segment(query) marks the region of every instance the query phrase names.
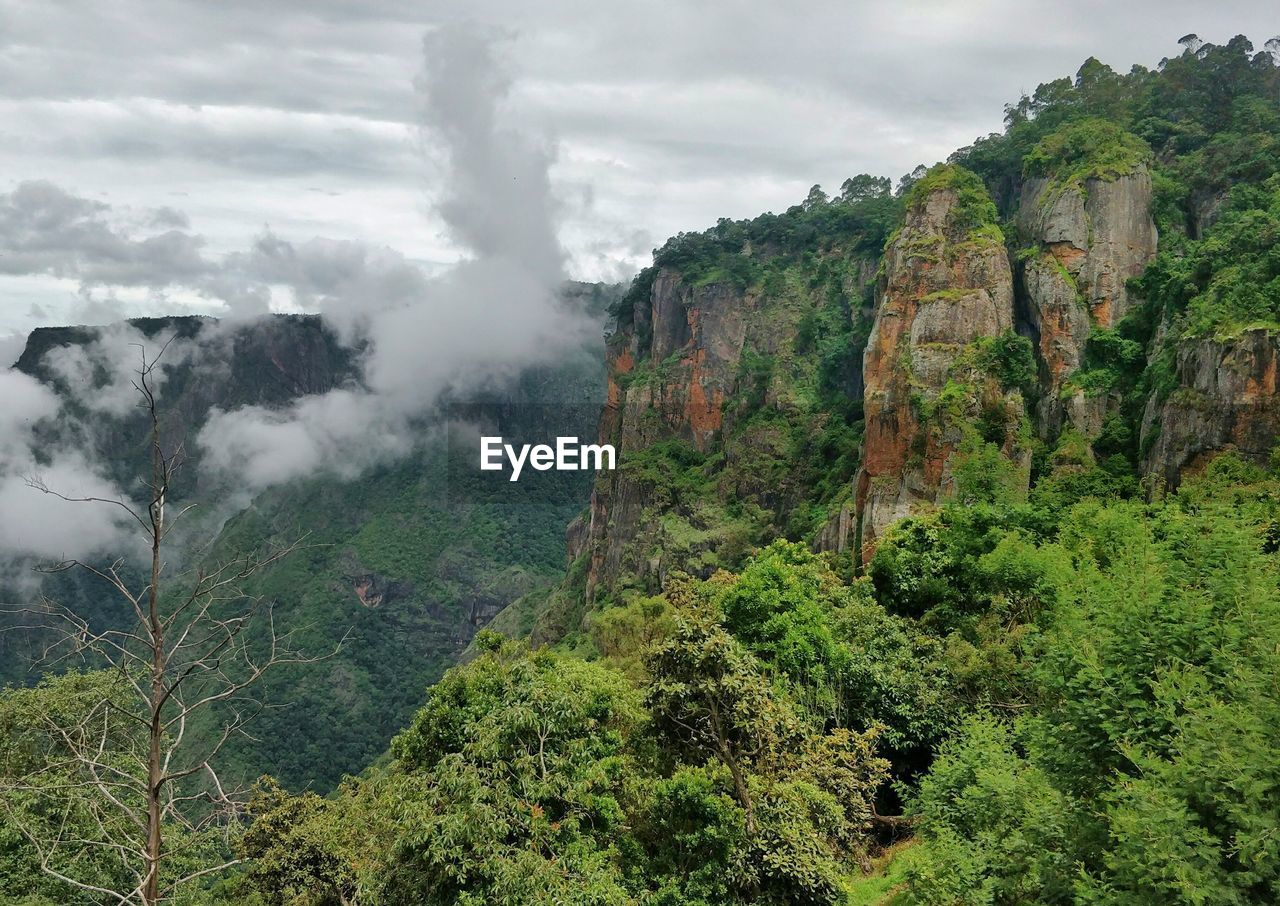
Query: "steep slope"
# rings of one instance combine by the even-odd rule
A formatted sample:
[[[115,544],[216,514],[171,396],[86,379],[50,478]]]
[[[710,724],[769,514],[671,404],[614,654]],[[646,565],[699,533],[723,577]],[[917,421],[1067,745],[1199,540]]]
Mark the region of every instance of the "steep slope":
[[[1175,488],[1185,473],[1197,473],[1218,450],[1231,449],[1257,464],[1267,464],[1280,436],[1280,399],[1277,395],[1276,365],[1280,323],[1280,176],[1273,176],[1260,187],[1237,185],[1220,205],[1219,218],[1197,238],[1185,238],[1169,245],[1137,285],[1153,299],[1159,324],[1148,372],[1150,389],[1141,418],[1141,461],[1144,472],[1166,486]]]
[[[379,755],[421,702],[423,693],[465,650],[473,635],[513,600],[551,586],[562,574],[565,557],[564,525],[581,509],[591,489],[589,472],[549,473],[560,481],[552,491],[492,493],[459,465],[449,444],[428,438],[408,457],[347,482],[321,475],[265,492],[227,525],[207,555],[211,559],[305,538],[305,549],[254,578],[247,590],[276,603],[278,621],[298,631],[298,647],[312,653],[329,652],[346,637],[337,654],[317,664],[281,668],[252,693],[269,707],[254,722],[252,736],[234,740],[226,751],[228,772],[249,782],[267,768],[290,788],[330,789],[347,773],[357,773]],[[557,432],[589,437],[604,388],[599,350],[556,368],[530,370],[493,404],[505,408],[497,429],[506,439],[529,431],[545,441],[545,430],[529,428],[554,406]],[[468,466],[476,450],[467,444]]]
[[[1140,274],[1156,252],[1157,232],[1152,216],[1152,187],[1145,146],[1110,123],[1090,118],[1047,136],[1031,153],[1027,167],[1034,174],[1023,183],[1017,215],[1018,232],[1023,248],[1019,253],[1019,287],[1044,371],[1042,394],[1036,411],[1039,433],[1052,440],[1068,425],[1091,439],[1099,436],[1108,409],[1114,411],[1119,402],[1110,388],[1084,385],[1075,377],[1085,363],[1086,347],[1093,329],[1114,329],[1134,307],[1125,283]]]
[[[989,442],[1018,467],[1018,483],[1025,490],[1030,453],[1028,436],[1023,433],[1024,404],[1019,388],[1001,383],[1001,336],[1013,341],[1014,303],[1012,275],[992,201],[976,176],[955,166],[941,166],[931,171],[909,190],[905,222],[885,248],[882,278],[877,288],[876,318],[864,359],[866,442],[857,482],[857,507],[862,558],[869,558],[889,525],[909,515],[917,504],[930,504],[955,493],[957,460]]]
[[[170,448],[185,440],[186,467],[178,473],[178,497],[194,492],[203,476],[199,466],[200,449],[191,441],[212,408],[233,409],[247,405],[282,406],[304,395],[319,394],[359,380],[359,350],[344,346],[318,315],[276,315],[243,326],[225,325],[209,317],[141,318],[103,328],[47,327],[34,329],[14,367],[52,386],[64,401],[62,424],[49,426],[48,440],[73,432],[87,440],[95,457],[118,483],[129,484],[136,478],[138,458],[146,449],[146,414],[139,410],[129,382],[141,351],[133,343],[144,343],[152,356],[169,340],[161,376],[165,410],[163,442]],[[93,426],[86,433],[77,426],[85,421]]]
[[[608,397],[599,422],[599,440],[618,447],[619,469],[598,477],[587,514],[569,526],[571,567],[566,581],[549,595],[522,601],[495,624],[511,633],[532,632],[536,640],[556,640],[582,631],[588,610],[659,590],[672,569],[703,575],[739,564],[750,549],[779,535],[847,548],[847,539],[833,537],[843,508],[847,528],[849,490],[857,455],[861,389],[861,352],[866,336],[875,257],[898,209],[885,180],[850,179],[842,196],[829,200],[819,192],[782,215],[765,215],[750,222],[724,222],[703,234],[681,234],[655,253],[655,261],[615,309],[617,327],[608,342]]]
[[[1176,487],[1186,473],[1195,474],[1217,453],[1228,448],[1255,462],[1267,464],[1280,436],[1280,386],[1277,382],[1277,365],[1280,360],[1280,337],[1275,330],[1261,327],[1244,331],[1240,336],[1220,339],[1208,338],[1180,344],[1176,352],[1175,376],[1177,387],[1165,397],[1153,393],[1143,414],[1142,432],[1147,450],[1143,460],[1144,472],[1169,487]]]
[[[835,226],[859,205],[812,194],[785,215],[675,237],[617,308],[600,437],[622,444],[623,467],[597,479],[589,512],[569,526],[569,576],[549,594],[530,594],[492,624],[535,645],[482,636],[475,661],[451,673],[393,747],[387,771],[325,803],[281,802],[258,823],[266,839],[262,890],[291,894],[319,861],[318,889],[392,899],[444,889],[476,898],[565,884],[617,902],[861,903],[842,875],[874,870],[876,848],[905,834],[916,838],[908,863],[871,894],[931,902],[1178,902],[1190,892],[1221,901],[1271,902],[1280,862],[1265,844],[1275,811],[1277,598],[1276,338],[1280,336],[1280,65],[1239,38],[1223,49],[1188,36],[1183,56],[1121,77],[1095,60],[1008,108],[1008,129],[906,179],[884,208],[898,218],[873,279],[876,253]],[[825,787],[837,773],[811,759],[836,752],[845,767],[883,756],[888,770],[865,787]],[[824,836],[851,804],[867,803],[849,848],[823,851]],[[289,861],[288,844],[313,839],[325,860]],[[787,791],[793,767],[805,766],[803,795]],[[862,306],[834,298],[860,286]],[[820,746],[798,728],[832,735]]]
[[[512,601],[558,580],[566,557],[563,527],[586,503],[592,478],[587,472],[557,474],[531,495],[496,495],[457,460],[450,433],[426,430],[410,456],[349,479],[322,473],[266,490],[238,513],[217,505],[232,495],[201,467],[194,437],[212,409],[254,404],[270,408],[360,380],[360,350],[345,347],[316,316],[276,316],[250,325],[228,326],[207,318],[143,319],[107,328],[43,328],[33,332],[17,367],[51,385],[64,400],[62,420],[45,428],[48,441],[79,437],[122,487],[133,484],[145,449],[146,426],[131,394],[122,390],[121,405],[101,406],[136,359],[138,338],[157,344],[173,334],[160,394],[165,444],[186,441],[187,459],[173,499],[205,503],[211,512],[172,557],[176,563],[217,562],[305,538],[303,549],[254,578],[246,589],[271,603],[278,625],[295,631],[300,648],[310,653],[330,652],[345,637],[341,651],[319,664],[281,668],[253,693],[267,703],[249,736],[234,739],[224,751],[229,776],[247,783],[267,769],[291,787],[330,788],[374,759],[421,701],[422,691],[456,660],[475,632]],[[554,367],[528,368],[514,382],[458,400],[487,415],[505,437],[591,436],[605,391],[601,344],[598,340]],[[47,576],[39,590],[102,627],[128,620],[127,606],[99,584],[73,571]],[[0,632],[4,671],[0,681],[33,682],[32,660],[43,649],[36,639]],[[597,321],[619,293],[616,287],[573,283],[565,294]],[[30,589],[0,589],[17,600]]]
[[[705,575],[773,537],[800,538],[819,550],[868,558],[894,522],[947,500],[1002,493],[1025,495],[1043,479],[1049,496],[1100,488],[1136,493],[1156,478],[1174,487],[1183,469],[1231,447],[1260,462],[1276,437],[1268,352],[1274,316],[1264,301],[1242,299],[1225,333],[1196,314],[1190,295],[1221,296],[1219,275],[1271,294],[1273,237],[1255,222],[1261,201],[1232,195],[1231,185],[1260,187],[1278,161],[1275,62],[1239,38],[1122,77],[1093,59],[1072,79],[1049,82],[1008,110],[1008,129],[957,152],[949,165],[904,178],[879,236],[899,227],[883,248],[847,242],[859,197],[856,190],[829,201],[818,189],[789,212],[673,238],[631,287],[608,348],[609,392],[598,435],[623,450],[622,469],[598,479],[589,511],[569,526],[570,576],[547,600],[536,596],[500,617],[499,626],[546,642],[577,633],[587,612],[660,588],[673,570]],[[813,292],[825,283],[830,291],[861,298],[818,350],[806,344],[810,309],[826,324],[832,310]],[[1250,280],[1239,280],[1243,260],[1212,261],[1215,248],[1251,248]],[[804,393],[813,374],[839,374],[835,396]],[[818,475],[808,451],[825,435],[823,458],[839,465]],[[1252,237],[1239,237],[1240,221],[1253,217]],[[811,430],[840,424],[839,437]],[[839,281],[829,274],[841,256]]]

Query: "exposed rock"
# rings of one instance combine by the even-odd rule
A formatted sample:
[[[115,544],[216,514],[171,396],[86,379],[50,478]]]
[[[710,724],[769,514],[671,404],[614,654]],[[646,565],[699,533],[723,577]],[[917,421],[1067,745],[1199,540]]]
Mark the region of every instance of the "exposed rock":
[[[614,444],[624,467],[629,455],[665,441],[682,441],[700,453],[723,456],[722,464],[734,474],[734,484],[721,487],[726,497],[772,511],[783,506],[776,484],[766,475],[733,465],[751,460],[752,455],[790,442],[776,426],[751,424],[738,431],[742,400],[759,392],[761,405],[785,408],[796,403],[785,396],[795,368],[813,369],[811,359],[797,365],[798,326],[808,311],[827,302],[811,287],[692,281],[672,267],[656,272],[647,298],[639,299],[607,347],[608,396],[600,421],[599,442]],[[587,600],[624,574],[656,588],[672,563],[667,550],[674,543],[681,549],[674,563],[686,571],[698,553],[716,548],[716,526],[689,512],[687,530],[674,542],[655,505],[651,482],[623,468],[599,477],[592,497],[584,545],[571,540],[572,550],[589,554],[586,572]],[[876,267],[867,255],[828,248],[822,254],[840,262],[844,294],[857,316]],[[745,350],[778,365],[762,386],[742,382],[758,380],[743,371]],[[760,262],[779,252],[758,247],[742,251]],[[861,374],[848,374],[846,385],[861,393]],[[580,529],[573,528],[571,539],[582,539]]]
[[[933,503],[952,491],[954,458],[980,413],[999,412],[1002,425],[1001,447],[1011,459],[1026,459],[1016,439],[1023,406],[1018,392],[1004,393],[993,380],[974,369],[971,343],[1012,330],[1014,311],[1013,284],[1008,258],[994,223],[975,225],[961,209],[960,188],[938,179],[939,186],[919,195],[910,205],[903,228],[886,248],[876,319],[864,358],[866,436],[862,466],[857,479],[857,506],[862,557],[867,559],[890,524],[911,514],[916,505]],[[974,189],[976,176],[946,169],[934,172]]]
[[[162,441],[169,449],[184,444],[184,464],[175,481],[174,494],[180,499],[208,480],[200,466],[201,451],[192,438],[214,407],[229,411],[250,404],[277,408],[308,394],[321,394],[359,379],[359,349],[346,348],[318,315],[276,315],[239,325],[219,325],[216,319],[204,317],[139,318],[127,322],[129,327],[156,341],[171,336],[190,344],[183,355],[170,354],[164,384],[165,416]],[[122,485],[136,480],[135,463],[146,460],[148,428],[144,411],[131,407],[123,416],[99,416],[91,439],[96,453]],[[102,327],[46,327],[33,330],[15,368],[47,383],[66,398],[82,397],[93,388],[69,387],[50,362],[50,352],[69,347],[90,347],[102,334]],[[75,424],[52,429],[79,435]],[[52,445],[57,439],[55,434],[46,439]]]
[[[631,373],[637,362],[645,365],[643,379],[632,381],[625,394],[621,441],[627,448],[636,449],[662,439],[677,437],[706,452],[722,423],[722,404],[733,385],[746,334],[746,314],[756,306],[759,299],[729,284],[690,286],[675,271],[663,270],[656,276],[647,312],[637,312],[637,325],[644,323],[652,335],[647,349],[643,348],[645,336],[637,330],[627,346],[612,355],[610,399],[614,399],[617,375]]]
[[[1277,394],[1277,363],[1280,358],[1280,337],[1265,329],[1254,329],[1234,338],[1184,341],[1177,351],[1176,370],[1179,388],[1162,400],[1153,394],[1146,407],[1142,426],[1143,472],[1164,482],[1169,489],[1177,486],[1182,478],[1199,471],[1216,453],[1229,448],[1252,461],[1266,463],[1280,433],[1280,398]]]
[[[372,608],[411,596],[413,592],[412,583],[391,580],[374,573],[364,573],[357,575],[343,577],[350,584],[357,599],[363,606]]]
[[[831,514],[816,540],[814,547],[816,551],[843,554],[850,550],[855,542],[856,519],[854,509],[854,501],[848,499],[835,511]]]
[[[1196,239],[1203,238],[1204,234],[1217,220],[1228,193],[1225,189],[1216,191],[1199,191],[1193,194],[1191,201],[1190,235]]]
[[[1109,402],[1106,396],[1087,397],[1083,390],[1069,387],[1069,378],[1082,366],[1087,339],[1093,326],[1112,327],[1132,308],[1124,283],[1141,272],[1156,253],[1157,233],[1151,214],[1151,178],[1144,166],[1115,180],[1087,179],[1080,188],[1064,187],[1044,178],[1028,179],[1024,185],[1017,223],[1023,242],[1034,247],[1019,271],[1025,314],[1037,337],[1045,387],[1037,411],[1040,433],[1052,439],[1069,423],[1091,438],[1099,433]]]
[[[572,520],[565,529],[567,563],[572,563],[586,548],[589,536],[589,520],[580,514]]]
[[[663,269],[655,276],[649,297],[638,301],[631,315],[632,325],[612,338],[605,353],[608,370],[607,397],[598,428],[600,443],[612,443],[621,455],[670,438],[684,440],[700,451],[707,451],[723,425],[723,401],[732,390],[747,333],[747,315],[758,303],[757,297],[729,284],[689,285],[675,270]],[[608,581],[626,567],[640,574],[648,569],[640,551],[652,545],[639,535],[655,531],[655,526],[642,526],[642,515],[647,503],[645,485],[623,472],[602,473],[593,492],[586,529],[571,529],[571,554],[590,549],[587,589],[589,598],[602,579]]]

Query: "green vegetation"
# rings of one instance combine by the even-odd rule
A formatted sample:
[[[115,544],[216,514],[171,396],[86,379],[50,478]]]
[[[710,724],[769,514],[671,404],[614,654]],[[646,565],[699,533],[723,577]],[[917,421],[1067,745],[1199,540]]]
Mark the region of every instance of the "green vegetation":
[[[1276,826],[1275,738],[1280,726],[1274,683],[1280,614],[1275,558],[1264,551],[1260,514],[1273,508],[1274,479],[1241,486],[1239,465],[1222,459],[1201,484],[1162,508],[1084,503],[1073,508],[1059,531],[1058,603],[1026,658],[1030,708],[1014,716],[979,711],[942,750],[912,805],[922,819],[925,857],[909,870],[915,895],[924,903],[1050,902],[1267,902],[1280,887],[1280,862],[1270,841]]]
[[[307,647],[340,622],[361,641],[348,656],[262,687],[262,703],[288,701],[228,751],[234,774],[270,764],[243,816],[209,834],[176,832],[190,866],[244,860],[187,897],[190,904],[499,904],[1009,906],[1016,904],[1269,904],[1280,898],[1280,461],[1222,451],[1174,492],[1156,494],[1138,475],[1141,415],[1154,394],[1206,409],[1204,396],[1179,384],[1173,362],[1185,343],[1280,329],[1280,199],[1276,60],[1237,39],[1222,47],[1191,41],[1181,56],[1121,76],[1095,60],[1007,108],[1007,129],[905,179],[895,195],[887,180],[856,176],[831,200],[818,189],[789,211],[673,238],[615,308],[616,336],[641,354],[626,387],[679,397],[692,368],[679,354],[649,362],[649,296],[659,273],[740,306],[747,341],[709,434],[675,438],[655,406],[637,424],[644,437],[600,483],[591,517],[626,526],[614,574],[587,591],[599,549],[581,549],[564,574],[561,529],[581,504],[505,506],[478,487],[442,500],[443,460],[426,456],[343,485],[318,480],[265,496],[228,525],[219,544],[238,551],[311,528],[316,545],[264,575],[254,590],[309,617],[297,642]],[[1152,169],[1161,251],[1131,288],[1141,303],[1116,325],[1094,328],[1066,392],[1101,404],[1099,422],[1036,436],[1023,404],[1043,392],[1034,343],[1017,333],[917,348],[919,375],[934,352],[946,363],[940,390],[917,389],[915,414],[950,445],[948,496],[887,528],[866,565],[819,542],[836,516],[849,520],[863,432],[861,368],[875,259],[904,211],[938,188],[955,192],[951,244],[1001,242],[1025,177],[1046,177],[1063,190],[1125,173],[1140,161]],[[121,676],[74,673],[0,694],[0,897],[36,905],[81,901],[46,873],[12,817],[65,834],[96,820],[92,789],[48,810],[48,793],[78,782],[60,756],[60,736],[84,720],[85,694],[99,695]],[[473,639],[444,616],[514,601],[492,626]],[[121,883],[109,851],[66,865],[108,887]],[[939,241],[916,241],[905,249],[921,267],[944,264]],[[112,747],[136,744],[125,720],[108,735]],[[40,767],[41,790],[13,787]],[[924,300],[943,309],[957,298],[945,290]]]
[[[678,272],[690,285],[701,286],[719,283],[741,288],[776,282],[778,270],[801,256],[835,247],[866,256],[877,255],[900,217],[901,201],[891,193],[889,179],[862,174],[845,181],[840,194],[829,198],[815,185],[804,202],[779,214],[767,213],[750,220],[733,221],[723,218],[713,228],[702,232],[679,233],[653,252],[653,265],[642,270],[625,295],[609,308],[618,328],[633,326],[636,307],[648,305],[654,280],[662,269]],[[640,349],[647,350],[648,339],[642,335]]]
[[[1199,240],[1181,237],[1162,246],[1159,256],[1133,285],[1165,316],[1176,321],[1183,337],[1229,338],[1249,329],[1280,329],[1280,177],[1274,176],[1259,186],[1240,185],[1233,189],[1224,203],[1219,218]]]
[[[908,209],[918,208],[930,194],[936,191],[954,192],[956,199],[948,213],[948,229],[960,236],[993,236],[996,242],[1003,241],[999,232],[997,209],[981,179],[971,171],[953,164],[939,164],[913,183],[906,194],[905,203]]]
[[[1150,150],[1141,139],[1126,132],[1115,123],[1098,117],[1088,117],[1069,122],[1040,140],[1023,159],[1024,174],[1029,177],[1044,177],[1050,180],[1048,194],[1051,198],[1070,188],[1082,190],[1085,181],[1091,179],[1111,181],[1130,173],[1138,166],[1151,158]]]
[[[349,785],[330,803],[311,796],[287,797],[267,784],[255,801],[253,822],[241,846],[256,859],[247,879],[270,901],[317,902],[338,895],[370,903],[421,902],[418,891],[438,902],[524,903],[549,900],[596,903],[836,902],[845,886],[844,863],[865,843],[873,793],[882,780],[887,763],[871,754],[876,733],[829,729],[784,687],[770,681],[768,666],[728,631],[722,599],[736,586],[720,581],[677,584],[667,596],[672,613],[643,657],[643,679],[635,680],[609,660],[596,665],[481,634],[477,660],[449,672],[392,749],[395,759],[384,772]],[[796,558],[813,580],[832,583],[802,551],[778,548],[779,563]]]

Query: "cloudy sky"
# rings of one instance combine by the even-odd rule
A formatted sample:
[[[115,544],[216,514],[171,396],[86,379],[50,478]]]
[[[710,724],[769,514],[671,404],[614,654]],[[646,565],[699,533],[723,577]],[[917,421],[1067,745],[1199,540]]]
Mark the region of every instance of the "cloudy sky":
[[[670,233],[794,204],[815,181],[832,188],[857,171],[896,177],[1000,127],[1003,104],[1046,80],[1071,73],[1091,54],[1121,70],[1177,52],[1176,38],[1190,31],[1217,43],[1244,32],[1259,46],[1280,29],[1271,0],[1077,0],[1073,3],[1008,0],[777,3],[772,1],[449,0],[149,0],[0,0],[0,354],[14,348],[1,339],[42,324],[181,310],[225,312],[237,307],[304,308],[337,272],[371,267],[402,282],[405,261],[433,273],[473,251],[439,208],[452,167],[423,113],[424,34],[442,24],[475,19],[507,34],[497,47],[510,80],[502,115],[549,154],[552,207],[569,274],[587,279],[623,277]],[[299,271],[304,248],[313,267]],[[523,195],[495,190],[497,201]]]

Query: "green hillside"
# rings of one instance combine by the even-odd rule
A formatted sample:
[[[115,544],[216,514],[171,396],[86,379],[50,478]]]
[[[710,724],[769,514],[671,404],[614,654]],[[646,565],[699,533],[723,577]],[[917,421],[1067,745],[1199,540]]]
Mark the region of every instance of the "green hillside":
[[[350,626],[351,641],[334,660],[290,667],[255,694],[281,705],[228,753],[233,772],[260,778],[244,813],[212,830],[174,828],[183,859],[212,866],[219,854],[239,861],[192,884],[174,902],[292,904],[682,904],[1270,904],[1280,898],[1280,368],[1280,60],[1239,37],[1222,46],[1191,41],[1161,65],[1120,74],[1095,60],[1006,107],[1006,129],[891,183],[865,174],[784,211],[671,238],[610,309],[599,434],[620,448],[619,468],[550,503],[507,499],[482,483],[457,487],[438,448],[343,484],[319,477],[266,494],[225,526],[210,558],[310,533],[308,547],[253,581],[321,646]],[[32,904],[70,901],[17,829],[19,817],[50,833],[105,834],[92,789],[59,800],[49,791],[78,788],[57,736],[112,677],[68,675],[0,695],[0,770],[10,811],[0,814],[0,894]],[[63,865],[113,886],[122,868],[110,855]],[[111,744],[126,752],[141,736],[126,724]]]

